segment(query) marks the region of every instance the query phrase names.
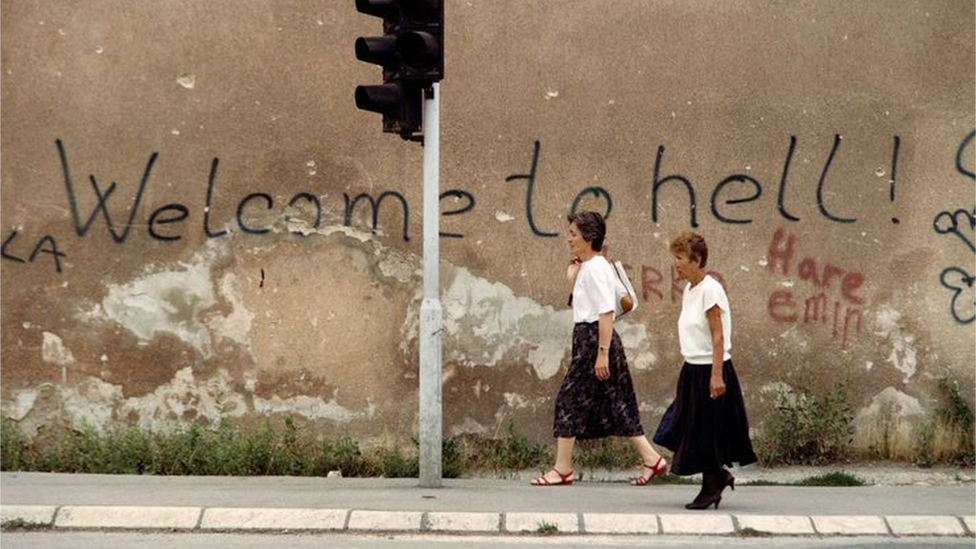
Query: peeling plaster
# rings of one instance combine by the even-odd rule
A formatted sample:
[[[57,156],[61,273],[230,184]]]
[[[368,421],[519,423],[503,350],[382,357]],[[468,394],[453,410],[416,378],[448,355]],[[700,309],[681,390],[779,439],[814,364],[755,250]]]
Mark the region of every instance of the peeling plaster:
[[[72,428],[80,430],[87,425],[101,433],[119,423],[134,423],[140,428],[155,432],[167,432],[184,426],[193,421],[206,420],[214,428],[225,418],[239,418],[251,413],[260,415],[277,413],[292,414],[312,420],[326,420],[338,423],[347,423],[353,420],[374,418],[377,410],[371,401],[363,411],[350,410],[338,404],[334,398],[329,401],[302,395],[284,399],[278,396],[264,398],[233,391],[231,375],[223,369],[208,379],[198,379],[188,366],[177,372],[170,382],[160,386],[152,393],[138,397],[125,398],[122,386],[108,383],[96,377],[86,377],[74,386],[58,388],[57,405]],[[25,419],[33,412],[49,414],[52,410],[39,410],[40,387],[13,391],[12,398],[4,402],[3,411],[7,416],[19,421]],[[253,403],[253,408],[248,405],[248,396]]]
[[[474,275],[464,267],[446,266],[442,269],[442,278],[445,282],[442,295],[444,330],[444,360],[464,365],[496,367],[506,361],[518,361],[523,357],[532,367],[537,377],[544,380],[557,375],[569,352],[573,323],[571,310],[556,310],[527,297],[517,297],[509,287]],[[640,370],[651,369],[659,360],[650,347],[651,343],[646,329],[643,325],[621,320],[614,323],[627,351],[631,367]],[[404,326],[404,342],[400,347],[406,352],[407,341],[419,336],[419,294],[408,311]]]
[[[907,383],[917,371],[917,351],[914,345],[915,337],[910,334],[903,334],[899,321],[902,314],[890,306],[886,305],[880,308],[876,315],[878,330],[876,334],[889,339],[892,345],[892,349],[887,360],[898,370],[905,374],[903,381]]]
[[[17,421],[23,420],[33,408],[37,400],[40,391],[36,389],[21,390],[15,394],[12,401],[5,401],[2,408],[4,416]]]
[[[449,437],[456,437],[461,435],[470,434],[484,436],[489,436],[493,433],[489,428],[469,417],[466,417],[463,422],[450,426]]]
[[[233,307],[231,313],[224,317],[215,317],[209,320],[208,324],[216,334],[222,338],[231,340],[246,346],[250,351],[251,345],[250,332],[255,314],[246,308],[241,293],[237,290],[235,284],[238,278],[232,273],[228,273],[220,282],[220,293]]]
[[[275,396],[270,399],[254,397],[254,411],[259,414],[284,413],[299,415],[311,420],[325,419],[340,423],[347,423],[355,419],[372,417],[375,412],[375,407],[371,402],[364,412],[355,412],[338,404],[334,399],[327,402],[319,397],[311,397],[304,395],[300,395],[286,399]]]
[[[108,292],[102,303],[106,316],[127,329],[139,338],[141,343],[148,344],[158,332],[171,334],[193,347],[206,359],[212,355],[211,334],[198,319],[199,313],[215,304],[209,264],[214,258],[214,254],[198,254],[196,264],[186,265],[184,270],[164,271],[146,275],[127,284],[107,284]]]
[[[60,337],[53,333],[45,331],[43,332],[42,353],[42,359],[47,362],[62,366],[74,364],[75,360],[70,350],[64,346],[63,341]]]
[[[925,417],[925,411],[918,399],[891,387],[887,387],[872,398],[871,404],[859,411],[854,420],[855,429],[862,437],[866,433],[871,433],[877,430],[879,425],[888,422],[898,433],[903,440],[911,440],[915,421]]]

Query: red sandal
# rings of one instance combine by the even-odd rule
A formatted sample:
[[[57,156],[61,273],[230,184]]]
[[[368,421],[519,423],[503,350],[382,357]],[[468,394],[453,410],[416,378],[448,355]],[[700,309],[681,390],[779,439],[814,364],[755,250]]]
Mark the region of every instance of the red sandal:
[[[631,485],[636,486],[644,486],[650,483],[654,477],[663,477],[669,471],[669,464],[664,459],[662,455],[653,466],[643,464],[643,467],[649,469],[652,473],[652,475],[648,477],[641,476],[631,482]]]
[[[572,470],[565,474],[560,473],[557,469],[553,468],[550,470],[556,473],[559,478],[559,482],[554,482],[547,479],[544,475],[532,480],[530,484],[533,486],[551,486],[572,485],[575,474]]]

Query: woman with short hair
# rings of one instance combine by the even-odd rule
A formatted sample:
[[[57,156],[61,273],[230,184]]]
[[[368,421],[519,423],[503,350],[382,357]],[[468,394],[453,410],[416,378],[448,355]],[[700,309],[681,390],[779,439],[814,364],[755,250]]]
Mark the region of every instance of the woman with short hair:
[[[702,474],[702,487],[697,497],[684,507],[691,509],[706,509],[713,506],[717,509],[725,486],[734,488],[734,476],[722,466],[730,466],[734,462],[744,465],[757,461],[749,436],[748,422],[739,382],[731,358],[732,320],[728,297],[722,285],[704,271],[708,258],[708,248],[704,238],[694,232],[685,232],[678,235],[670,245],[678,275],[686,281],[678,324],[679,342],[684,361],[678,380],[675,398],[653,440],[673,451],[671,470],[676,475]]]
[[[593,439],[614,436],[627,437],[644,460],[644,472],[631,484],[645,486],[652,478],[666,474],[668,465],[646,438],[640,422],[639,410],[623,346],[613,326],[616,307],[617,285],[621,284],[609,262],[600,254],[606,236],[606,225],[602,214],[584,210],[568,217],[570,223],[568,242],[573,259],[567,270],[567,277],[573,288],[570,299],[575,323],[572,340],[571,364],[558,392],[555,404],[554,435],[557,439],[556,464],[550,471],[532,481],[535,486],[571,485],[575,475],[572,466],[573,448],[577,439]]]

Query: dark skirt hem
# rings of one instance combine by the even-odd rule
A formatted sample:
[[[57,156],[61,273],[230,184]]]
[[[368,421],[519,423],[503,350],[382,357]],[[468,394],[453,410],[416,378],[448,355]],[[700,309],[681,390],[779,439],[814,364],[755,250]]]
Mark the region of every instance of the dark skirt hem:
[[[638,406],[623,346],[618,333],[614,331],[609,351],[610,380],[602,381],[597,379],[594,370],[599,344],[598,322],[576,324],[573,332],[571,364],[556,397],[553,435],[557,438],[573,438],[584,440],[613,436],[630,437],[643,435]]]
[[[674,452],[670,471],[677,475],[692,475],[697,473],[718,471],[722,466],[747,465],[757,461],[749,436],[749,428],[742,392],[732,363],[730,359],[723,363],[723,377],[726,387],[726,393],[715,401],[709,397],[711,366],[685,363],[679,376],[675,399],[666,412],[654,437],[654,441]]]

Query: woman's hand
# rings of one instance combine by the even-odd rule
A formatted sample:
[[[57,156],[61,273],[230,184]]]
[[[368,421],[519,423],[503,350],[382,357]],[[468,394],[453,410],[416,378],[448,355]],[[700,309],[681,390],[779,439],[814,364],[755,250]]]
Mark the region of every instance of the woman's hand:
[[[710,396],[713,400],[718,398],[725,394],[726,388],[724,381],[721,375],[717,376],[713,375],[710,378]]]
[[[567,268],[567,278],[570,284],[574,285],[577,276],[581,265],[580,259],[575,256]]]
[[[713,357],[709,387],[709,395],[713,400],[718,398],[725,394],[726,388],[723,377],[724,337],[721,317],[722,311],[718,305],[714,305],[706,313],[712,337]]]
[[[602,381],[606,381],[610,378],[609,359],[609,354],[608,350],[599,350],[597,356],[595,367],[595,374],[598,379]]]

